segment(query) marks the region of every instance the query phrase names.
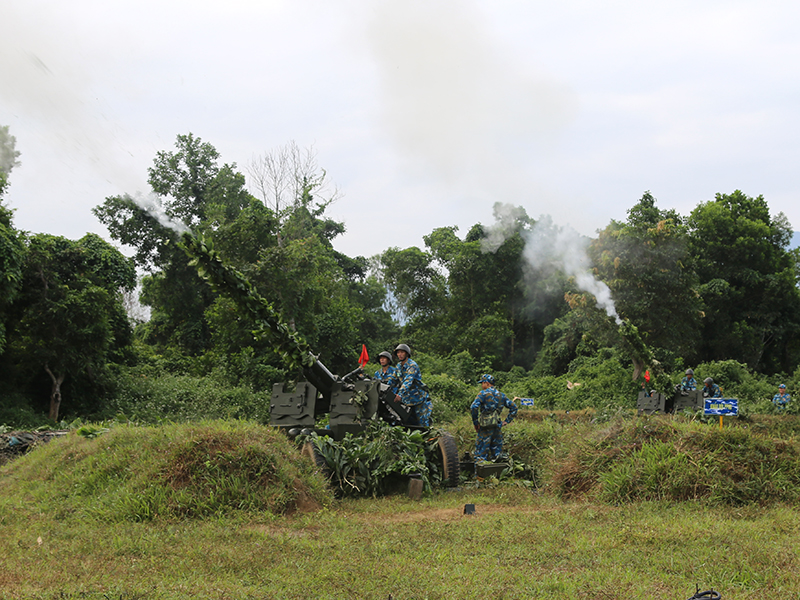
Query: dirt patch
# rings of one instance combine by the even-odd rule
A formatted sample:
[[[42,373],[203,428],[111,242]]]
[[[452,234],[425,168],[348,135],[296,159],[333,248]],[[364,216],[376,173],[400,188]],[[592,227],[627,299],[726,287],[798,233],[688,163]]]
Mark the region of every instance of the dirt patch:
[[[293,486],[297,492],[297,496],[294,501],[293,505],[287,507],[285,514],[290,515],[300,513],[316,512],[322,509],[322,504],[308,494],[302,481],[295,479]]]

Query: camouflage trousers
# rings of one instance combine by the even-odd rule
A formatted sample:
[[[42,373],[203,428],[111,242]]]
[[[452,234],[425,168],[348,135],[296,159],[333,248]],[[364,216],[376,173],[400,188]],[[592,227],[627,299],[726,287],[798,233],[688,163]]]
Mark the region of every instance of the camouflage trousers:
[[[432,420],[432,403],[428,394],[416,395],[409,399],[404,399],[404,403],[411,409],[416,419],[416,424],[425,427],[430,427]]]
[[[479,429],[476,435],[476,447],[474,457],[475,461],[488,460],[494,460],[498,455],[502,453],[503,443],[503,435],[501,426],[500,427],[484,428]]]

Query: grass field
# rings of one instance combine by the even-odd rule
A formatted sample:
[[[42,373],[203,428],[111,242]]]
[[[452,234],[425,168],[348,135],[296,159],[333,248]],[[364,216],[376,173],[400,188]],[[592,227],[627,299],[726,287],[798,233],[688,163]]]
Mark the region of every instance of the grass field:
[[[770,436],[746,437],[701,425],[636,421],[626,425],[522,424],[510,443],[521,445],[522,436],[537,440],[527,451],[532,459],[539,450],[543,484],[537,490],[512,481],[434,492],[415,502],[404,496],[337,500],[328,493],[310,463],[295,457],[286,441],[255,425],[223,423],[145,429],[121,428],[92,440],[69,435],[0,468],[0,598],[178,599],[313,598],[437,599],[483,598],[686,599],[699,588],[720,590],[724,599],[800,598],[800,514],[794,501],[727,503],[723,496],[617,502],[602,487],[628,458],[658,474],[657,458],[643,458],[642,448],[665,443],[666,435],[682,436],[672,445],[692,452],[695,464],[705,464],[701,448],[717,454],[730,444],[746,458],[749,445],[766,452]],[[592,446],[609,462],[582,495],[565,494],[553,476],[572,472],[582,463],[596,470],[601,461],[590,460]],[[776,457],[764,457],[782,469],[786,485],[795,484],[794,462],[776,463]],[[781,440],[783,452],[794,457],[794,438]],[[664,457],[666,464],[680,469],[674,453]],[[584,440],[580,449],[570,453],[568,441]],[[476,504],[475,515],[462,514],[466,503]],[[262,482],[266,493],[253,489],[252,481]]]

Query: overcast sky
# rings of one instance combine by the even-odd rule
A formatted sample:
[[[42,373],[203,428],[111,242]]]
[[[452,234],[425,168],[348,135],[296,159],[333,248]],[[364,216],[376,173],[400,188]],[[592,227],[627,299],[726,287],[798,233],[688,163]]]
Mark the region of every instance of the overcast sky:
[[[661,206],[686,214],[716,193],[740,189],[750,196],[764,195],[773,213],[784,212],[795,229],[800,229],[800,3],[763,0],[683,1],[396,0],[392,2],[361,0],[228,0],[224,2],[160,0],[0,0],[0,125],[9,125],[21,155],[6,196],[18,228],[79,238],[88,231],[108,235],[89,210],[112,194],[146,192],[146,172],[158,150],[172,150],[176,135],[191,132],[217,147],[223,162],[236,162],[242,171],[252,158],[293,141],[302,147],[313,146],[320,165],[343,194],[328,213],[346,224],[347,233],[334,244],[347,255],[374,255],[391,246],[423,246],[422,236],[441,226],[456,225],[463,237],[474,223],[493,224],[492,205],[498,201],[523,206],[532,218],[547,214],[589,236],[626,212],[649,189]]]

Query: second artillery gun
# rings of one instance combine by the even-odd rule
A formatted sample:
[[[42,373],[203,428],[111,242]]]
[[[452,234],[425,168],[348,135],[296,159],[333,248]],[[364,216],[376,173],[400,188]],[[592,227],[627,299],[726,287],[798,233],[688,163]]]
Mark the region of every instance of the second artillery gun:
[[[183,233],[182,245],[200,274],[216,290],[234,300],[241,309],[247,312],[256,325],[255,335],[267,337],[288,368],[301,372],[305,379],[297,382],[276,383],[273,387],[270,406],[270,423],[284,430],[292,438],[313,432],[340,440],[347,435],[363,432],[369,421],[379,419],[394,425],[414,429],[429,430],[413,424],[411,410],[393,401],[394,395],[384,383],[366,378],[360,368],[342,377],[335,375],[312,353],[303,337],[289,328],[269,302],[264,299],[241,273],[223,264],[219,257],[200,240],[188,233]],[[460,468],[457,445],[453,437],[446,432],[430,430],[432,438],[437,438],[442,462],[442,476],[449,486],[458,485]],[[328,427],[318,428],[317,423],[327,413]],[[319,457],[312,452],[310,457],[319,463]]]
[[[274,384],[270,403],[270,421],[272,425],[286,429],[291,437],[314,430],[318,434],[329,435],[339,441],[348,433],[362,432],[366,421],[378,418],[391,424],[417,429],[426,429],[415,424],[411,411],[403,405],[393,402],[395,395],[385,383],[365,377],[361,368],[341,377],[334,375],[315,357],[312,364],[301,369],[306,381]],[[328,425],[323,429],[316,428],[317,419],[328,414]]]

